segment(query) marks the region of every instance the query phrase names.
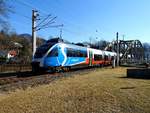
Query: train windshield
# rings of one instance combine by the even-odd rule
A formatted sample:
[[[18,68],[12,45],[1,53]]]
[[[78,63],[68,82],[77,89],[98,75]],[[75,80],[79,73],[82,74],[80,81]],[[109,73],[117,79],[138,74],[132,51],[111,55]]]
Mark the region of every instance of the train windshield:
[[[63,42],[63,39],[59,38],[54,38],[49,40],[45,43],[56,43]]]
[[[55,43],[47,43],[43,45],[38,48],[37,49],[35,53],[34,58],[39,58],[43,57],[46,53]]]

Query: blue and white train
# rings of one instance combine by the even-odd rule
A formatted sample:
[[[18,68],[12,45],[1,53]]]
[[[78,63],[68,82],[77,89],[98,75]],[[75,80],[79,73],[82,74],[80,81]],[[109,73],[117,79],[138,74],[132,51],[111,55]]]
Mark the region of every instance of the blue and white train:
[[[95,66],[99,66],[108,65],[112,63],[112,60],[116,58],[116,53],[114,52],[104,51],[87,47],[84,47],[73,44],[71,44],[63,42],[63,40],[58,38],[54,38],[49,40],[44,44],[37,48],[34,57],[32,61],[32,68],[34,72],[38,72],[42,70],[54,70],[52,71],[61,70],[68,70],[71,68],[77,68]]]

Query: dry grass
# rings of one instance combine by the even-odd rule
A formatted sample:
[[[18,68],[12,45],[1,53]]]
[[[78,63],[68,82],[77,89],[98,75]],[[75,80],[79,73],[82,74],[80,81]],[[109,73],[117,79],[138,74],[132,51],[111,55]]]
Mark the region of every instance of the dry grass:
[[[124,78],[126,75],[126,68],[117,68],[115,69],[98,69],[92,72],[87,75],[79,75],[67,78],[63,78],[48,85],[44,85],[34,88],[29,88],[25,91],[19,90],[13,93],[6,95],[0,95],[0,113],[150,113],[150,80],[132,79]]]

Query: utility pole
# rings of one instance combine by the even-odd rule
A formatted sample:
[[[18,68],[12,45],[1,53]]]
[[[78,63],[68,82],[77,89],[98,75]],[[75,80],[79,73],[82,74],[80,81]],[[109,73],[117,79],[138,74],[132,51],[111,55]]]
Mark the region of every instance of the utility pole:
[[[123,40],[124,42],[125,35],[123,33],[122,38],[123,36]]]
[[[117,47],[117,66],[119,66],[120,55],[119,54],[119,41],[118,36],[119,38],[119,33],[117,31],[116,35]]]
[[[36,22],[38,14],[37,12],[39,11],[33,10],[32,11],[32,57],[33,59],[36,49]]]
[[[40,18],[37,19],[37,18],[39,15],[37,10],[32,10],[32,58],[34,58],[34,56],[36,49],[36,31],[47,28],[51,28],[49,27],[53,28],[56,27],[54,28],[63,27],[63,23],[62,25],[54,25],[52,24],[56,22],[54,20],[58,17],[51,17],[51,15],[46,15],[48,16],[43,19],[38,19]],[[37,20],[42,20],[40,21],[39,21],[37,25],[36,26],[36,22]],[[61,32],[60,37],[63,37],[61,36],[62,34],[62,29]]]
[[[62,40],[62,28],[60,28],[60,37]]]

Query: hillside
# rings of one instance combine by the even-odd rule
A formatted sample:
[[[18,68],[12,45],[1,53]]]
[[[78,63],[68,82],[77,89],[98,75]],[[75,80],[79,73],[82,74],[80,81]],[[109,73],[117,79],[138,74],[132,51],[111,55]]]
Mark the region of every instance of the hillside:
[[[21,45],[23,47],[19,49],[19,56],[18,54],[17,58],[23,58],[23,60],[26,60],[27,58],[31,60],[32,54],[32,38],[30,34],[19,34],[11,33],[13,34],[7,33],[6,33],[3,31],[1,31],[0,34],[0,51],[1,55],[3,53],[8,53],[8,51],[16,49],[15,48],[15,43],[17,43]],[[37,37],[37,46],[39,46],[45,42],[47,40],[42,39],[44,38]]]
[[[114,69],[97,69],[93,72],[83,75],[77,75],[72,77],[64,78],[58,80],[47,85],[43,85],[35,88],[29,88],[26,90],[19,90],[15,92],[8,94],[1,94],[0,101],[0,109],[1,113],[149,113],[150,111],[150,82],[149,80],[133,79],[125,78],[126,74],[126,68],[118,68]]]

